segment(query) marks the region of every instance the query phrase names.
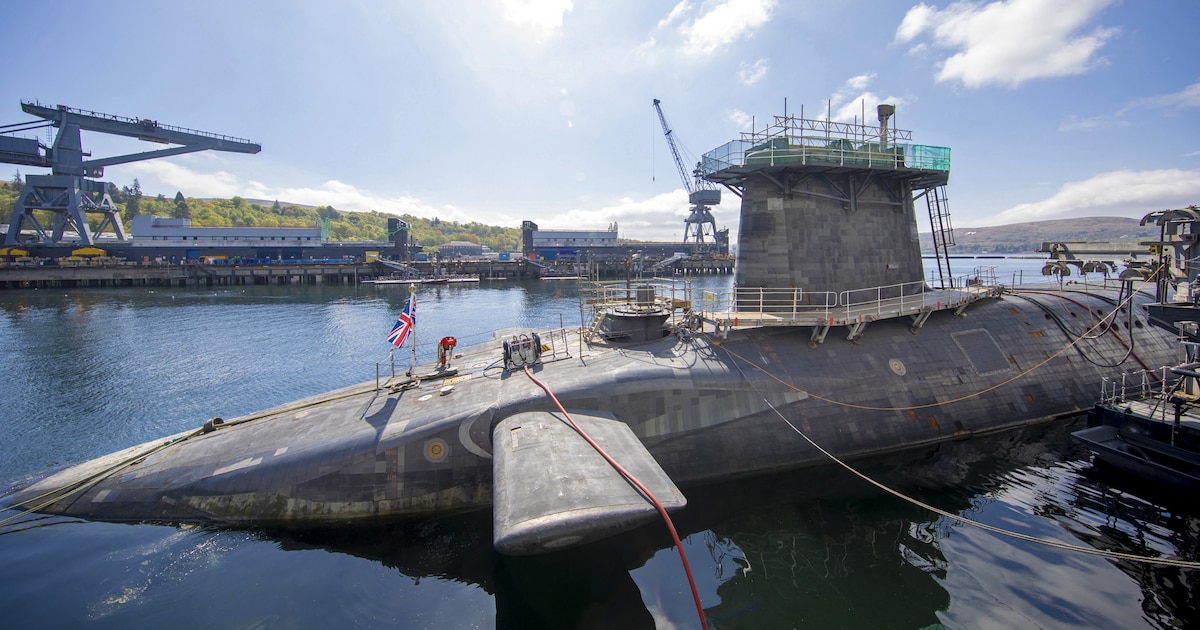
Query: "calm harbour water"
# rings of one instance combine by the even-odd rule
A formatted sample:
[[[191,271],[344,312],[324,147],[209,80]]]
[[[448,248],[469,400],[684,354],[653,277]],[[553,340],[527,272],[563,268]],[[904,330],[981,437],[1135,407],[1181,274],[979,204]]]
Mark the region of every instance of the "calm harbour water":
[[[491,516],[487,512],[448,520],[310,532],[100,523],[42,517],[0,532],[0,605],[7,627],[427,628],[699,627],[678,558],[658,523],[589,547],[535,558],[501,558],[491,548]],[[996,536],[937,516],[871,489],[837,468],[819,469],[688,490],[689,507],[676,517],[711,625],[718,628],[1098,627],[1103,628],[1178,627],[1200,622],[1194,571],[1116,562]],[[376,362],[387,360],[386,335],[407,295],[403,288],[326,287],[0,291],[0,484],[21,483],[59,467],[199,425],[213,415],[231,417],[375,377]],[[1064,424],[954,444],[871,466],[873,474],[933,505],[992,525],[1076,545],[1200,561],[1200,509],[1191,497],[1165,497],[1097,471]],[[419,361],[432,360],[435,340],[453,334],[462,345],[485,342],[494,328],[578,326],[580,314],[574,281],[423,288],[418,297]],[[980,263],[1037,276],[1039,261],[956,261],[956,272]],[[708,287],[728,286],[728,276],[699,278]]]

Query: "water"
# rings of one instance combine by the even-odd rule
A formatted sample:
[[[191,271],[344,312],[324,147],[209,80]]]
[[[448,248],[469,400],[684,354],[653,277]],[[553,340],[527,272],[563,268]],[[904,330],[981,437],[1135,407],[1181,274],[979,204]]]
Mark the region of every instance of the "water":
[[[492,552],[490,513],[445,520],[308,532],[141,524],[114,524],[39,517],[0,534],[0,605],[7,627],[206,627],[257,628],[401,627],[698,627],[688,588],[669,538],[657,524],[588,547],[543,557],[503,558]],[[1196,572],[1105,560],[996,536],[891,498],[833,467],[688,490],[689,507],[676,517],[710,623],[717,628],[866,627],[1175,627],[1197,622]],[[197,427],[212,415],[231,417],[375,377],[377,363],[387,361],[386,335],[407,296],[402,288],[325,286],[155,290],[129,289],[0,292],[0,445],[0,483],[22,483],[49,470],[167,434]],[[1181,501],[1103,476],[1063,424],[942,446],[916,456],[872,463],[871,474],[940,508],[997,526],[1067,543],[1139,554],[1169,554],[1200,560],[1200,515],[1189,499]],[[423,288],[418,296],[419,361],[432,360],[434,339],[454,334],[462,345],[485,341],[493,328],[575,326],[581,319],[573,281]],[[1041,261],[978,261],[1008,273],[1019,269],[1036,276]],[[729,277],[704,277],[699,282],[713,288],[728,286]]]

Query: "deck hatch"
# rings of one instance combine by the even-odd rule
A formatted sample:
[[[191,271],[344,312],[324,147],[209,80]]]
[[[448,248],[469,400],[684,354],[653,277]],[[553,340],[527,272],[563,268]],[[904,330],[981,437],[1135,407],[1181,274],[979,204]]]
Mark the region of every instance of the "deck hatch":
[[[989,332],[983,328],[951,334],[955,343],[963,353],[977,373],[981,375],[994,374],[1011,370],[1012,366]]]

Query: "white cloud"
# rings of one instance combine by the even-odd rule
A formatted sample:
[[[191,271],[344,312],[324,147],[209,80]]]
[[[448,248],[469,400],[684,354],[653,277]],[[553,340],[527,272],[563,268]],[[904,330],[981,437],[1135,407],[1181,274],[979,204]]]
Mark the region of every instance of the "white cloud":
[[[867,87],[871,80],[875,78],[876,74],[865,74],[863,75],[859,75],[852,77],[846,81],[846,87],[852,90],[861,90]]]
[[[1017,205],[1002,212],[991,220],[992,225],[1075,217],[1111,215],[1138,217],[1155,210],[1184,207],[1200,198],[1200,170],[1163,169],[1146,171],[1121,170],[1098,174],[1086,180],[1065,183],[1053,196],[1041,201]]]
[[[412,196],[390,196],[376,194],[336,180],[329,180],[318,186],[274,186],[251,180],[244,180],[226,171],[202,172],[179,165],[167,159],[133,163],[125,168],[138,177],[143,189],[149,191],[181,191],[188,197],[225,198],[236,196],[313,206],[328,205],[343,211],[376,211],[395,215],[408,214],[420,217],[466,222],[474,221],[494,225],[517,225],[523,219],[534,219],[541,227],[553,229],[601,229],[616,220],[620,225],[622,237],[635,237],[642,240],[679,241],[682,237],[685,219],[690,212],[686,191],[680,188],[642,200],[624,198],[597,208],[578,208],[556,213],[551,217],[531,215],[514,217],[500,211],[463,209],[453,205],[434,205]],[[735,234],[740,206],[737,198],[712,208],[719,228],[730,227]],[[585,181],[587,177],[579,173],[576,180]]]
[[[1083,118],[1075,115],[1069,115],[1067,120],[1059,124],[1058,130],[1063,132],[1076,131],[1088,131],[1103,130],[1129,126],[1129,122],[1118,117],[1103,115]]]
[[[908,54],[914,56],[920,55],[926,52],[929,48],[928,44],[924,43],[920,43],[909,48]]]
[[[729,119],[737,128],[745,130],[749,129],[752,123],[752,117],[745,112],[739,109],[731,109],[728,114]]]
[[[739,65],[738,76],[739,81],[746,85],[751,85],[762,79],[769,72],[769,63],[767,58],[760,58],[752,64],[748,64],[744,61]]]
[[[775,0],[722,0],[714,4],[706,5],[704,13],[695,19],[680,26],[680,32],[685,40],[683,52],[688,55],[694,56],[711,54],[721,47],[728,45],[749,34],[768,21],[776,4]]]
[[[908,11],[895,33],[896,42],[906,43],[928,33],[934,46],[957,51],[940,62],[937,81],[959,81],[966,86],[976,88],[992,84],[1015,87],[1028,80],[1081,74],[1104,61],[1098,55],[1101,48],[1118,33],[1118,29],[1096,27],[1085,33],[1080,33],[1112,0],[1000,0],[986,4],[975,2],[956,2],[941,10],[921,3]]]
[[[658,22],[657,27],[661,29],[673,23],[678,20],[687,12],[691,10],[692,6],[687,0],[682,0],[675,5],[667,16]]]
[[[560,31],[563,25],[564,14],[573,10],[573,0],[500,0],[503,17],[509,21],[520,26],[526,26],[546,34]]]
[[[337,180],[328,180],[318,187],[271,186],[257,181],[243,181],[235,175],[222,171],[205,173],[193,170],[167,160],[154,160],[131,164],[127,168],[138,175],[144,189],[153,190],[181,191],[187,196],[225,198],[236,196],[253,199],[266,199],[312,206],[330,205],[339,210],[364,212],[373,210],[396,215],[407,214],[422,217],[458,221],[480,220],[451,205],[434,206],[411,196],[392,197],[374,194]]]
[[[678,189],[643,200],[624,198],[604,207],[591,209],[573,209],[550,218],[537,221],[539,227],[551,229],[600,229],[614,221],[618,222],[620,237],[644,240],[678,242],[682,240],[685,225],[684,221],[690,213],[686,190]],[[739,201],[735,198],[732,204],[727,202],[712,208],[718,229],[731,226],[731,240],[735,239],[736,225],[740,208]]]
[[[862,74],[849,78],[830,98],[827,106],[831,111],[821,112],[813,117],[821,120],[828,119],[841,122],[849,122],[857,120],[860,124],[873,124],[877,121],[876,106],[882,103],[894,104],[899,108],[908,102],[903,98],[895,96],[881,97],[877,94],[866,89],[876,76],[875,74]]]
[[[1132,112],[1140,109],[1159,110],[1173,112],[1200,107],[1200,80],[1177,92],[1141,98],[1131,102],[1112,115],[1102,115],[1090,117],[1069,116],[1067,120],[1060,124],[1059,131],[1087,131],[1102,130],[1121,127],[1127,127],[1133,124],[1123,117]]]
[[[898,108],[904,104],[903,99],[893,96],[883,98],[872,92],[865,91],[850,100],[833,112],[833,120],[843,122],[856,121],[860,124],[874,125],[878,123],[877,105],[885,103],[896,105]]]
[[[1136,100],[1125,107],[1117,115],[1121,115],[1127,113],[1131,110],[1139,108],[1150,108],[1155,109],[1178,110],[1200,107],[1200,80],[1175,93],[1147,97]]]
[[[906,14],[897,30],[895,36],[896,40],[906,42],[915,38],[931,25],[934,16],[937,10],[935,8],[922,3],[910,9]]]
[[[185,196],[199,196],[228,198],[234,196],[248,196],[248,190],[252,188],[256,189],[262,185],[257,182],[244,183],[234,174],[224,171],[208,172],[204,173],[192,170],[167,160],[160,159],[136,162],[122,167],[139,175],[139,182],[144,190],[163,190],[184,192]],[[154,186],[155,180],[162,185]],[[146,180],[147,175],[152,179]]]

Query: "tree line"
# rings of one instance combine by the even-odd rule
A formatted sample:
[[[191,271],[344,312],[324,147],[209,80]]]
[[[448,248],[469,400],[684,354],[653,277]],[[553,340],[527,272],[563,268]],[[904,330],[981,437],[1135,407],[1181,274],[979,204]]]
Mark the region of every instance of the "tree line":
[[[270,204],[251,202],[238,196],[228,199],[210,199],[188,198],[177,192],[174,197],[145,195],[138,180],[134,179],[131,185],[119,187],[111,182],[107,184],[107,191],[127,231],[134,216],[140,214],[189,219],[194,227],[328,227],[330,241],[383,241],[391,239],[387,232],[387,219],[396,216],[375,211],[363,212],[342,211],[328,205],[315,207],[281,203],[277,200]],[[520,229],[486,225],[475,222],[463,223],[418,217],[406,214],[398,217],[409,224],[409,240],[430,249],[451,241],[464,241],[485,245],[494,251],[519,251],[521,242]],[[0,183],[0,207],[5,214],[0,221],[7,221],[17,200],[21,187],[19,170],[13,181]],[[42,226],[50,226],[51,217],[37,217]],[[98,226],[99,216],[91,221],[93,229]]]

